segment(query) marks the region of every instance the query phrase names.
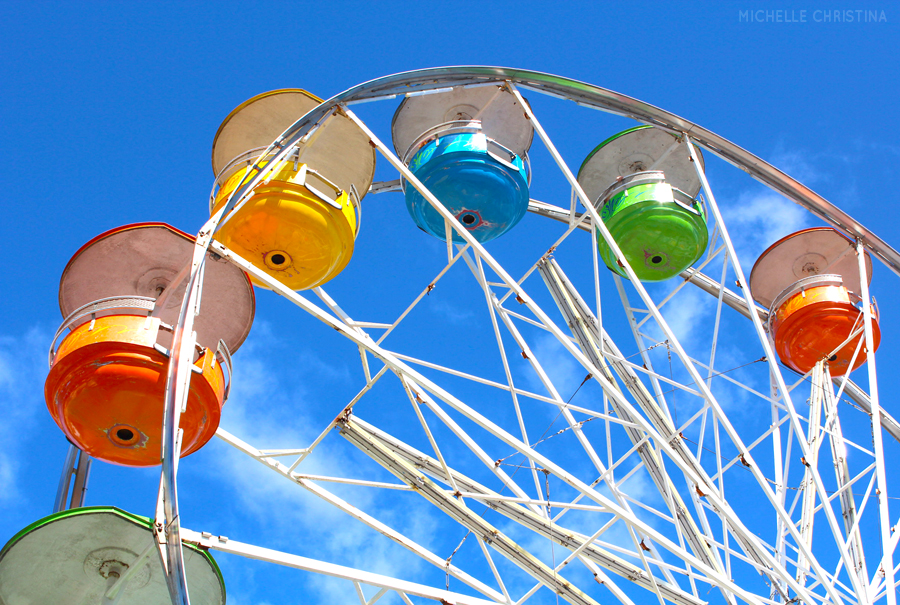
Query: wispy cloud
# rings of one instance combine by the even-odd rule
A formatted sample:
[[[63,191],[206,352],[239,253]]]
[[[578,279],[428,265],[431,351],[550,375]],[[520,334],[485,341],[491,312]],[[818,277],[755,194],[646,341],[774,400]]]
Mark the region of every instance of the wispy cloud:
[[[706,325],[711,325],[710,321],[714,314],[716,299],[694,287],[685,287],[662,308],[663,315],[667,323],[682,345],[691,353],[699,336],[704,333]],[[666,339],[663,333],[656,325],[655,320],[651,319],[647,322],[653,326],[647,332],[655,335],[660,342]]]
[[[540,334],[530,345],[534,356],[564,400],[568,398],[578,387],[586,374],[583,368],[560,343],[555,337],[549,334]],[[538,393],[546,394],[547,392],[537,373],[529,363],[522,370],[526,382],[529,388]]]
[[[770,157],[769,161],[779,169],[800,182],[810,186],[829,181],[832,177],[829,173],[821,169],[823,157],[832,160],[836,159],[845,163],[850,161],[849,156],[837,156],[818,151],[813,153],[809,150],[791,149],[786,148],[783,142],[777,142]]]
[[[234,539],[412,581],[425,562],[337,508],[232,448],[218,449],[217,456],[197,471],[214,474],[237,504],[229,513],[235,523],[244,527],[244,536],[232,532]],[[260,449],[307,447],[347,402],[317,401],[314,393],[324,385],[347,381],[348,370],[332,367],[302,348],[294,354],[299,363],[308,363],[308,375],[286,374],[271,366],[267,354],[282,343],[273,331],[264,329],[254,335],[235,359],[238,379],[223,412],[222,427]],[[427,503],[408,494],[322,483],[323,487],[426,546],[433,540],[433,513]],[[394,481],[384,470],[333,433],[328,435],[316,451],[296,470],[309,474]],[[305,586],[323,600],[332,600],[335,593],[356,599],[352,583],[311,574],[304,579]],[[258,581],[251,574],[243,579],[244,587],[267,581],[261,573]]]
[[[47,372],[46,359],[48,344],[52,336],[48,329],[33,327],[20,335],[0,335],[0,407],[4,411],[0,423],[0,484],[3,488],[0,492],[0,509],[16,502],[22,497],[20,470],[21,450],[39,414],[45,412],[42,387]]]
[[[812,225],[813,219],[808,211],[780,195],[768,190],[761,190],[741,193],[735,202],[723,209],[729,232],[744,270],[748,274],[759,255],[773,243],[784,236]]]
[[[473,316],[474,312],[469,308],[464,308],[453,304],[436,296],[427,299],[427,305],[430,311],[449,323],[457,326],[466,324]]]

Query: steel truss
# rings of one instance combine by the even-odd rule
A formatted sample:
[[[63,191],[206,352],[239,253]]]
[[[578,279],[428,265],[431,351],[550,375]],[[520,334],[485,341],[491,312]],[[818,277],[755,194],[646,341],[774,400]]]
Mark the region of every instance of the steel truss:
[[[347,579],[365,605],[392,591],[408,604],[411,596],[445,602],[522,604],[545,587],[570,603],[593,604],[610,595],[624,603],[657,601],[691,605],[706,603],[713,588],[727,603],[896,603],[894,553],[899,535],[892,527],[883,431],[900,440],[900,425],[881,408],[878,394],[869,293],[862,283],[869,393],[846,379],[832,379],[824,366],[812,372],[809,411],[797,402],[798,383],[790,388],[764,329],[766,312],[754,304],[733,243],[694,147],[714,153],[856,238],[861,267],[865,248],[900,274],[900,255],[842,211],[765,162],[699,126],[618,93],[548,75],[495,68],[449,68],[400,74],[367,83],[329,99],[300,119],[275,141],[227,203],[199,232],[172,347],[166,395],[162,469],[156,535],[173,603],[188,604],[181,541]],[[193,320],[202,302],[203,264],[209,249],[232,262],[358,347],[365,385],[313,442],[289,450],[265,451],[220,428],[219,438],[460,581],[480,597],[452,592],[181,529],[177,493],[177,470],[180,448],[179,416],[187,400]],[[336,111],[348,116],[368,135],[373,146],[435,208],[465,243],[453,249],[448,235],[448,263],[393,322],[354,321],[323,288],[314,289],[323,306],[287,288],[214,240],[215,232],[294,147]],[[568,224],[566,232],[517,280],[454,218],[350,108],[354,103],[444,91],[453,86],[501,86],[517,97],[536,133],[573,190],[569,209],[532,200],[530,211]],[[684,283],[659,302],[638,279],[519,89],[555,96],[663,128],[679,136],[678,150],[694,160],[713,222],[716,243],[702,264],[683,273]],[[390,334],[461,258],[484,297],[506,382],[468,373],[386,347]],[[486,579],[417,543],[401,532],[320,486],[323,482],[416,493],[474,536],[491,576]],[[426,454],[358,417],[353,407],[390,374],[400,382],[419,424],[408,429],[426,438],[433,452]],[[303,463],[333,430],[398,479],[399,483],[303,474]],[[703,358],[688,352],[666,320],[666,307],[688,292],[687,283],[715,296],[715,317]],[[565,400],[532,342],[534,329],[550,336],[588,375],[601,397],[590,405],[574,405]],[[597,239],[601,237],[623,263],[628,280],[616,279],[618,293],[640,361],[603,324]],[[727,308],[736,310],[762,356],[750,371],[730,376],[718,357]],[[516,429],[507,430],[474,401],[462,401],[433,377],[447,375],[474,383],[511,399]],[[592,293],[580,293],[551,252],[590,230],[593,259]],[[523,410],[526,401],[556,409],[569,450],[566,461],[543,451]],[[730,390],[767,407],[773,421],[764,431],[754,432],[734,423]],[[842,430],[842,395],[847,395],[871,417],[871,446]],[[503,520],[565,550],[565,559],[550,562],[492,519]],[[515,385],[513,368],[521,355],[547,393],[536,393]],[[646,501],[632,495],[628,481],[645,476],[657,493]],[[529,480],[517,480],[503,469],[501,451],[516,457]],[[578,583],[570,565],[577,560],[604,589]],[[534,586],[521,594],[510,593],[512,573],[529,575]],[[530,293],[545,287],[557,307],[552,316]],[[461,445],[478,468],[460,467],[448,452]],[[364,599],[361,584],[380,588],[374,598]],[[688,401],[689,417],[679,416],[675,401]],[[721,262],[718,280],[700,272]],[[728,279],[736,280],[740,294],[725,288]],[[373,185],[373,192],[393,190],[389,183]],[[670,364],[669,374],[660,369],[663,351]],[[878,540],[862,533],[877,524]],[[499,553],[510,565],[493,560]]]

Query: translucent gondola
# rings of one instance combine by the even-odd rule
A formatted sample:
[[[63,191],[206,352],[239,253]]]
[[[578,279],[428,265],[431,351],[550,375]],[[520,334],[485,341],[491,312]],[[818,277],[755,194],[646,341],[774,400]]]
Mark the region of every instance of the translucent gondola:
[[[45,384],[45,398],[51,415],[71,442],[93,457],[128,466],[159,465],[165,379],[173,331],[185,286],[184,278],[194,246],[194,238],[162,223],[141,223],[113,229],[91,240],[74,255],[63,272],[59,290],[60,308],[65,319],[57,333],[50,355],[51,368]],[[205,273],[206,304],[196,322],[197,342],[188,404],[182,419],[184,456],[197,450],[215,434],[231,379],[230,352],[237,349],[249,333],[255,309],[253,290],[247,275],[224,260],[210,257]]]
[[[490,87],[454,89],[445,94],[406,98],[398,108],[392,122],[393,143],[398,155],[417,178],[479,242],[487,242],[508,232],[523,218],[528,208],[530,172],[527,154],[534,132],[515,97],[501,87]],[[408,211],[419,228],[439,239],[447,238],[445,220],[423,195],[404,178],[402,184]],[[453,234],[453,241],[459,243],[465,241],[457,234]]]
[[[294,290],[313,288],[326,282],[341,272],[350,260],[360,224],[360,202],[368,191],[374,175],[375,155],[365,134],[343,115],[328,116],[314,134],[297,148],[254,188],[252,196],[224,221],[215,238]],[[262,155],[269,143],[300,117],[319,104],[322,100],[299,88],[268,92],[254,97],[234,109],[220,126],[213,143],[212,162],[216,179],[210,202],[211,213],[220,210],[236,190],[255,176],[269,161]]]
[[[577,178],[590,199],[596,203],[600,216],[639,279],[648,282],[663,281],[676,275],[696,262],[706,249],[708,240],[707,221],[703,205],[697,198],[700,188],[700,182],[686,149],[677,137],[660,129],[649,126],[638,126],[610,137],[595,148],[584,161]],[[621,259],[616,258],[608,244],[602,238],[598,238],[600,253],[606,265],[621,276],[626,276]]]

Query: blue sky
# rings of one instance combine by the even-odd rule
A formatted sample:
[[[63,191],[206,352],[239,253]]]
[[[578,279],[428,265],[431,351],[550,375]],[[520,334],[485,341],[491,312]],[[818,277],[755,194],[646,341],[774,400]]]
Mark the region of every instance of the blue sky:
[[[191,233],[203,225],[213,176],[208,163],[212,139],[222,119],[240,102],[267,90],[298,86],[325,98],[372,78],[412,69],[448,65],[500,65],[554,73],[628,94],[696,122],[776,165],[846,211],[896,248],[900,243],[894,196],[900,152],[900,118],[894,110],[900,79],[900,13],[891,4],[829,4],[828,9],[884,11],[886,22],[826,22],[815,19],[815,2],[604,5],[595,2],[443,3],[61,3],[0,2],[0,149],[6,294],[0,302],[4,322],[0,334],[0,543],[50,510],[67,444],[43,405],[46,350],[60,320],[56,296],[60,272],[76,249],[103,230],[138,221],[164,221]],[[181,466],[183,519],[187,527],[442,587],[444,575],[215,439]],[[257,290],[257,316],[250,338],[235,357],[236,389],[223,415],[223,427],[259,447],[292,447],[309,443],[362,385],[357,351],[279,297]],[[363,230],[351,266],[327,288],[355,319],[392,321],[443,266],[442,245],[414,228],[397,193],[364,199]],[[461,262],[398,332],[392,346],[467,371],[502,376],[482,294]],[[708,159],[708,175],[748,269],[761,251],[781,235],[819,222],[722,162]],[[221,555],[230,604],[332,602],[336,593],[354,599],[352,587],[309,575]],[[598,142],[634,123],[531,93],[528,99],[573,169]],[[400,525],[413,538],[446,557],[466,532],[450,528],[440,512],[412,496],[333,488],[341,496]],[[87,501],[152,515],[159,473],[96,463]],[[897,416],[892,366],[898,362],[897,276],[876,262],[873,292],[880,302],[883,338],[878,360],[885,407]],[[310,459],[307,473],[393,479],[335,434]],[[396,379],[378,387],[359,414],[388,431],[402,434],[415,418]],[[534,217],[526,217],[519,235],[489,248],[517,277],[553,242]],[[545,334],[522,329],[568,399],[584,375]],[[699,349],[710,327],[712,301],[691,293],[672,312],[672,325]],[[532,197],[567,206],[569,191],[536,140]],[[396,101],[359,106],[359,113],[386,141]],[[740,12],[760,9],[805,12],[805,22],[746,22]],[[622,342],[633,348],[611,279],[603,304]],[[459,395],[477,408],[490,407],[491,393],[450,380]],[[591,269],[586,243],[559,251],[567,267]],[[533,433],[547,431],[557,412],[529,403]],[[738,332],[720,354],[723,369],[743,363]],[[752,417],[734,391],[724,390],[737,420]],[[538,392],[541,387],[524,365],[513,368],[519,382]],[[380,157],[375,180],[397,177]],[[589,384],[579,395],[588,407],[600,390]],[[514,420],[507,406],[496,418],[512,428]],[[480,555],[470,543],[460,554],[476,562]],[[553,318],[559,320],[550,299],[535,292]],[[457,444],[460,466],[476,466]],[[573,472],[586,472],[584,459],[571,458]],[[428,444],[420,432],[414,446],[426,452]],[[534,602],[552,602],[552,595],[542,590]],[[502,448],[483,436],[497,457]],[[565,459],[564,448],[547,446]]]

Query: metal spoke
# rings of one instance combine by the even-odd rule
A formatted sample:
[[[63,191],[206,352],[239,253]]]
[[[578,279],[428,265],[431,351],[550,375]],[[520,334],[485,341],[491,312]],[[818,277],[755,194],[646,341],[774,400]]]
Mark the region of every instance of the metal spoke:
[[[390,577],[300,556],[251,545],[211,534],[184,529],[182,533],[185,541],[210,549],[305,570],[351,581],[357,585],[365,584],[416,596],[444,603],[451,602],[463,605],[492,605],[505,602],[502,598],[490,601],[423,585],[396,579]],[[361,602],[366,603],[365,599],[360,595]]]

